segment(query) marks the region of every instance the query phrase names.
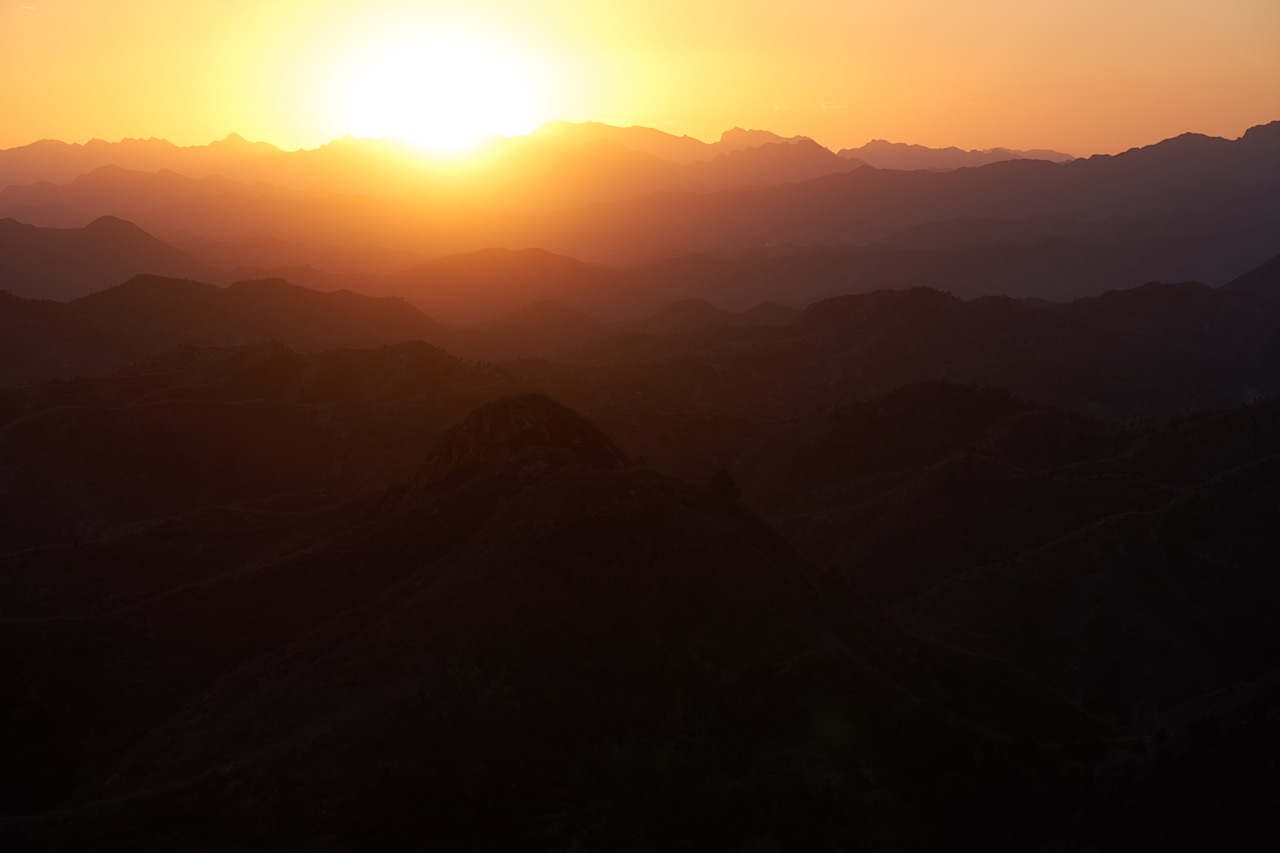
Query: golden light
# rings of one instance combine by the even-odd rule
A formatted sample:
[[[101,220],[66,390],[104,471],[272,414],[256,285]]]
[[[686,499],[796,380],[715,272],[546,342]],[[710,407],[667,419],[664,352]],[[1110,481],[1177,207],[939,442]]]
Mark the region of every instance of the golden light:
[[[530,132],[541,122],[531,72],[512,55],[478,42],[456,37],[437,37],[429,39],[413,39],[379,46],[378,53],[353,70],[346,82],[346,115],[351,134],[363,137],[396,137],[438,154],[453,154],[468,150],[490,135],[516,136]]]

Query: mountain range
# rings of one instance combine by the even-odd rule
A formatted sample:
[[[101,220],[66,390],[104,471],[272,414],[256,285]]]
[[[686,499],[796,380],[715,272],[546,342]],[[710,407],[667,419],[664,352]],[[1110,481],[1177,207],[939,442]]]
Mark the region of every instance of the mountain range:
[[[492,140],[470,168],[420,158],[398,144],[348,139],[291,153],[236,138],[187,150],[154,139],[72,146],[49,142],[1,153],[0,302],[0,673],[0,846],[7,849],[554,850],[1252,850],[1280,829],[1280,635],[1276,630],[1280,441],[1280,122],[1229,140],[1187,135],[1112,157],[922,149],[879,142],[836,154],[807,139],[736,128],[710,144],[649,129],[556,123],[522,139]]]
[[[386,153],[388,143],[334,142],[348,166],[323,173],[365,175],[335,184],[265,180],[100,166],[64,183],[12,183],[0,189],[0,216],[47,228],[83,227],[105,215],[127,220],[164,242],[191,252],[222,281],[278,275],[286,268],[308,277],[306,284],[361,289],[360,279],[386,276],[423,260],[493,248],[538,249],[625,271],[707,254],[764,268],[748,277],[769,279],[767,259],[795,255],[797,264],[822,259],[826,267],[794,300],[758,290],[726,308],[741,310],[766,299],[801,306],[824,296],[912,284],[940,286],[966,296],[998,294],[1068,299],[1146,281],[1197,280],[1216,285],[1236,277],[1276,254],[1278,137],[1275,124],[1255,127],[1234,142],[1190,134],[1126,153],[1057,162],[1024,158],[947,171],[881,169],[857,164],[802,138],[783,139],[764,134],[728,134],[712,159],[688,160],[688,141],[603,126],[555,128],[503,144],[527,153],[443,175],[421,172]],[[20,276],[10,271],[0,285],[22,295],[57,296]],[[618,140],[634,137],[649,141],[625,148]],[[169,270],[143,267],[130,272],[171,274]],[[706,292],[686,291],[684,297],[709,298]]]

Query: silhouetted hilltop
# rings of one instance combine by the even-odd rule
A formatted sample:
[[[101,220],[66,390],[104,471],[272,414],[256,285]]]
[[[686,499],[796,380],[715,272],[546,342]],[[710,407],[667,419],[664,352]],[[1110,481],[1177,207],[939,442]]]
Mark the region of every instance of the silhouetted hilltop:
[[[1224,291],[1238,290],[1259,298],[1270,300],[1280,299],[1280,254],[1259,267],[1235,279],[1223,286]]]
[[[925,381],[865,402],[843,406],[773,431],[746,450],[734,466],[749,503],[767,513],[810,557],[848,573],[859,589],[884,605],[921,593],[963,569],[1006,557],[1059,537],[1115,512],[1148,508],[1172,497],[1172,491],[1127,472],[1103,479],[1087,465],[1125,455],[1138,440],[1138,433],[1022,401],[1001,390]],[[911,531],[929,529],[929,536],[915,536]]]
[[[674,163],[688,163],[713,157],[705,143],[687,136],[677,137],[652,128],[638,126],[620,127],[598,122],[583,122],[553,121],[539,127],[527,138],[530,143],[552,145],[567,148],[574,148],[604,142]],[[520,144],[518,139],[512,143]]]
[[[343,291],[322,293],[279,279],[239,281],[224,288],[151,276],[139,276],[121,285],[83,297],[68,305],[75,313],[99,319],[162,328],[178,342],[198,346],[216,343],[253,342],[275,338],[305,351],[347,346],[369,346],[442,335],[443,327],[396,297],[371,297]]]
[[[890,629],[837,581],[820,578],[757,518],[709,491],[652,472],[621,467],[607,440],[556,403],[527,395],[482,409],[446,438],[440,452],[530,423],[549,432],[452,479],[416,482],[410,502],[385,498],[302,517],[240,511],[198,514],[63,553],[28,553],[22,568],[0,574],[18,596],[5,598],[5,616],[31,604],[60,620],[3,623],[24,664],[10,676],[24,703],[5,708],[10,754],[45,755],[18,797],[18,779],[5,773],[6,799],[31,817],[0,823],[6,838],[45,847],[88,840],[106,850],[128,843],[268,843],[276,839],[402,846],[424,836],[468,849],[493,843],[557,847],[588,832],[593,845],[741,845],[766,836],[814,846],[846,838],[993,837],[961,808],[931,808],[957,784],[988,790],[1019,771],[993,730],[1063,738],[1106,731],[1005,668],[917,642]],[[116,610],[100,616],[74,588],[103,575],[76,571],[91,553],[129,593]],[[235,570],[197,554],[185,579],[155,569],[212,532],[228,527],[245,531],[222,547]],[[920,821],[846,807],[875,791],[892,791]],[[586,435],[608,452],[600,465],[563,450]],[[42,602],[20,579],[55,576],[66,587]],[[1044,823],[1001,829],[1001,837],[1039,838]],[[816,793],[808,781],[817,767],[834,775]],[[67,666],[91,648],[98,667]],[[527,477],[529,452],[546,464]],[[757,809],[762,797],[786,809]],[[58,702],[95,694],[94,703]]]
[[[700,167],[691,167],[694,189],[714,190],[730,187],[755,187],[810,180],[825,175],[857,168],[863,164],[842,159],[806,137],[788,141],[772,142],[749,147],[733,148]]]
[[[86,223],[105,214],[148,223],[163,223],[162,211],[173,206],[200,200],[208,201],[226,196],[248,199],[269,195],[282,197],[299,195],[216,176],[193,179],[169,170],[149,171],[132,170],[113,165],[105,165],[79,176],[64,184],[41,183],[9,185],[0,190],[0,212],[11,210],[34,210],[44,206],[78,211]]]
[[[272,160],[282,152],[270,144],[249,142],[234,132],[222,140],[207,145],[182,148],[160,139],[128,139],[112,142],[95,139],[83,144],[44,140],[25,146],[0,151],[0,187],[37,180],[64,183],[106,165],[141,171],[172,170],[195,178],[231,171],[251,162]]]
[[[53,378],[101,375],[180,346],[194,347],[240,345],[274,340],[305,352],[342,347],[370,347],[410,340],[452,341],[452,333],[399,298],[371,297],[344,291],[321,293],[277,279],[239,282],[224,289],[200,282],[141,274],[124,283],[66,303],[43,304],[10,298],[0,313],[14,323],[22,316],[22,337],[9,343],[11,356],[0,373],[0,382],[9,386]]]
[[[1063,304],[995,297],[967,301],[926,287],[838,297],[813,304],[790,325],[780,329],[724,329],[715,336],[683,335],[649,338],[642,348],[622,339],[601,342],[582,352],[600,364],[645,361],[643,381],[634,369],[611,371],[610,380],[635,389],[658,386],[664,398],[692,408],[692,393],[726,414],[762,413],[780,405],[797,409],[878,396],[908,383],[930,379],[980,383],[1009,390],[1028,398],[1115,421],[1170,415],[1184,410],[1232,405],[1279,392],[1277,351],[1271,330],[1277,314],[1274,296],[1257,296],[1244,287],[1212,289],[1201,284],[1150,284]]]
[[[1014,220],[1027,217],[1063,217],[1090,223],[1090,240],[1063,253],[1053,244],[1044,248],[1054,254],[1102,252],[1110,263],[1154,271],[1148,278],[1197,278],[1220,284],[1274,254],[1274,228],[1280,217],[1275,194],[1264,189],[1280,181],[1276,153],[1264,134],[1259,142],[1218,140],[1202,145],[1155,145],[1112,157],[1094,157],[1063,163],[1022,160],[946,172],[902,172],[862,168],[793,185],[705,194],[672,194],[598,205],[565,214],[536,243],[583,257],[633,259],[660,251],[667,255],[699,251],[871,243],[910,227],[974,216]],[[974,288],[978,292],[1007,292],[1008,283],[989,280]],[[573,244],[571,235],[590,232],[591,246]],[[1088,279],[1078,275],[1074,285],[1078,295]],[[1026,281],[1035,281],[1036,270],[1025,268]],[[940,258],[932,269],[946,270]],[[1035,259],[1047,256],[1023,251]]]
[[[765,145],[811,141],[806,137],[797,137],[786,138],[766,130],[748,130],[740,127],[736,127],[722,133],[717,145],[725,151],[739,151]]]
[[[595,468],[614,469],[626,464],[627,459],[599,429],[559,403],[539,394],[526,394],[494,402],[473,412],[466,419],[445,433],[416,477],[411,489],[411,494],[471,476],[486,466],[521,458],[522,469],[536,476],[549,465],[545,460],[528,458],[527,452],[532,448],[573,456],[577,463]]]
[[[1274,667],[1278,648],[1262,604],[1280,597],[1270,565],[1276,538],[1274,525],[1260,508],[1273,498],[1279,436],[1274,397],[1244,409],[1202,415],[1120,435],[1115,455],[1048,471],[1036,478],[1057,495],[1043,503],[1020,496],[1019,517],[1065,523],[1070,490],[1080,488],[1077,529],[1051,531],[1034,545],[979,560],[945,583],[902,604],[900,614],[914,629],[952,639],[979,653],[995,653],[1080,701],[1090,701],[1154,727],[1190,698],[1267,675]],[[1091,503],[1082,489],[1106,482],[1107,502]],[[1012,496],[1008,490],[985,492],[989,510],[997,495]],[[887,567],[889,556],[880,542],[880,562]],[[960,482],[953,487],[967,492],[972,485]],[[861,536],[855,526],[843,535]],[[1127,490],[1133,497],[1117,501]]]
[[[1272,187],[1278,181],[1274,135],[1262,129],[1233,141],[1190,136],[1116,155],[1056,163],[1022,158],[944,172],[868,169],[806,140],[747,134],[753,144],[739,149],[703,145],[707,158],[675,161],[651,152],[668,144],[691,151],[699,142],[643,133],[643,129],[572,129],[508,141],[482,152],[473,170],[435,165],[388,141],[347,139],[311,151],[283,154],[277,182],[243,176],[191,178],[177,172],[145,173],[107,166],[64,185],[37,183],[0,189],[0,213],[44,224],[66,224],[72,210],[88,221],[102,213],[125,217],[169,238],[231,244],[268,236],[295,247],[274,262],[234,265],[263,269],[312,266],[322,271],[386,272],[388,253],[420,257],[465,253],[488,247],[540,247],[554,253],[622,267],[688,253],[799,255],[825,245],[841,252],[883,241],[895,251],[862,250],[848,277],[860,290],[914,283],[952,288],[970,295],[1003,294],[1071,298],[1142,280],[1199,280],[1218,285],[1272,256],[1280,214]],[[791,276],[806,293],[798,304],[840,292]],[[780,294],[755,292],[748,303],[732,305],[703,291],[681,293],[736,308]],[[650,141],[629,148],[631,136]]]
[[[156,239],[131,223],[108,216],[98,218],[83,228],[71,229],[38,228],[9,219],[0,219],[0,287],[20,296],[43,299],[68,300],[111,286],[140,273],[147,273],[178,278],[204,278],[212,271],[192,256]]]
[[[946,170],[977,167],[1007,160],[1031,159],[1064,162],[1073,159],[1071,155],[1049,150],[1041,149],[1026,151],[1002,148],[983,150],[963,150],[953,146],[939,149],[918,145],[889,142],[885,140],[875,139],[858,148],[841,149],[838,153],[840,157],[861,161],[876,168],[900,170]]]
[[[316,506],[408,477],[446,426],[477,405],[522,389],[503,372],[463,362],[424,343],[404,343],[376,349],[300,354],[273,342],[229,349],[179,349],[115,375],[0,390],[0,468],[6,472],[0,507],[13,522],[0,537],[0,550],[99,537],[147,520],[222,505]]]
[[[589,399],[590,421],[505,371],[466,363],[424,344],[300,355],[277,345],[177,352],[111,377],[0,391],[0,508],[11,521],[0,549],[0,611],[15,696],[0,730],[15,769],[1,777],[13,817],[0,820],[5,839],[45,847],[216,839],[254,846],[284,836],[398,843],[429,807],[432,837],[476,847],[475,826],[515,846],[591,830],[602,846],[638,836],[661,846],[694,836],[712,847],[764,835],[809,843],[927,831],[991,848],[1110,836],[1110,818],[1081,825],[1082,813],[1118,808],[1114,789],[1147,791],[1149,763],[1188,738],[1181,707],[1236,682],[1265,713],[1266,673],[1275,667],[1271,462],[1280,446],[1274,402],[1124,428],[1016,399],[1003,391],[932,381],[815,412],[803,391],[826,387],[827,402],[840,401],[843,377],[885,369],[873,356],[887,340],[890,368],[933,369],[921,356],[953,326],[987,317],[965,340],[1007,343],[1021,329],[1027,365],[1084,359],[1057,355],[1038,312],[1076,316],[1147,346],[1146,332],[1197,315],[1210,328],[1223,327],[1212,301],[1230,289],[1153,285],[1065,306],[1000,299],[967,302],[927,289],[831,299],[782,328],[703,327],[707,347],[680,361],[567,372],[563,390]],[[743,500],[627,464],[637,446],[653,464],[686,453],[731,469]],[[847,805],[876,791],[899,798],[912,817],[870,816]],[[711,416],[751,395],[783,409],[773,418]],[[545,810],[577,815],[586,803],[605,803],[607,817],[547,830]],[[811,771],[855,766],[875,774],[849,773],[814,793]],[[231,289],[286,300],[294,288],[270,281]],[[916,641],[877,612],[881,608],[946,647]],[[51,303],[18,302],[22,317],[38,319]],[[793,804],[782,813],[748,807],[760,798]],[[142,279],[113,298],[165,286]],[[1250,724],[1231,715],[1218,722],[1228,734]],[[560,381],[550,365],[536,384],[549,390]],[[1159,808],[1134,820],[1180,821]],[[991,821],[987,809],[1035,818]],[[192,283],[176,293],[226,293]],[[1212,784],[1243,785],[1243,769]],[[750,512],[761,508],[787,541]],[[669,313],[706,315],[696,302]]]
[[[1181,704],[1232,685],[1268,676],[1279,654],[1264,603],[1280,600],[1280,590],[1269,567],[1278,537],[1266,513],[1280,440],[1276,397],[1241,408],[1122,428],[1017,400],[1002,391],[931,382],[777,427],[745,452],[733,466],[748,503],[763,510],[810,559],[837,572],[908,625],[953,645],[1008,661],[1073,699],[1150,732],[1177,719]]]

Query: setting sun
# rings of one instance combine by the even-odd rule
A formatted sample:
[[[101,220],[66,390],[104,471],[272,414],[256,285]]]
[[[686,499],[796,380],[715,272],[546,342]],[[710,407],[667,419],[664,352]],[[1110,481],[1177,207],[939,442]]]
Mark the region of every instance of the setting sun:
[[[364,137],[396,137],[435,153],[448,154],[467,150],[489,135],[519,135],[531,131],[539,122],[530,70],[511,56],[492,47],[464,38],[439,38],[408,40],[383,46],[361,66],[354,69],[346,82],[344,106],[346,119],[353,135]]]

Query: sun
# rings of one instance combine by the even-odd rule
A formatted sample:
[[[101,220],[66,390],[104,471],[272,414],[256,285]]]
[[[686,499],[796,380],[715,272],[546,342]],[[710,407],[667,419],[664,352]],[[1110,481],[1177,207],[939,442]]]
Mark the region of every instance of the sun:
[[[438,155],[463,153],[491,135],[513,136],[529,133],[539,122],[531,71],[510,54],[482,43],[456,37],[405,40],[380,46],[374,55],[354,69],[346,81],[346,112],[349,131],[359,137],[397,137]]]

